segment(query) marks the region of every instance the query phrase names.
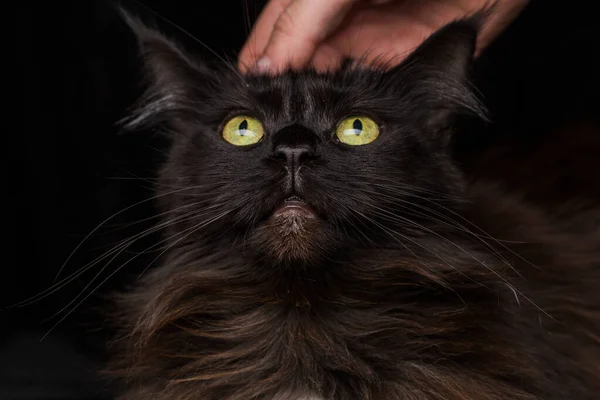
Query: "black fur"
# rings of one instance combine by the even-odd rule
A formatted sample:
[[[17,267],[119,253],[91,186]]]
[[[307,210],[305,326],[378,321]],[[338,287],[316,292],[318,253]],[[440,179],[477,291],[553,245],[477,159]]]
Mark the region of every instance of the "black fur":
[[[467,179],[451,158],[451,142],[461,116],[485,117],[485,112],[468,80],[480,20],[476,17],[451,23],[433,35],[398,67],[358,67],[349,62],[337,71],[321,74],[308,70],[275,76],[241,75],[233,69],[214,70],[185,53],[162,35],[127,16],[138,37],[148,74],[149,89],[126,125],[128,129],[157,129],[173,142],[156,184],[165,232],[162,265],[121,299],[123,337],[115,341],[119,353],[112,370],[127,379],[123,399],[281,400],[501,399],[594,400],[600,392],[600,293],[600,227],[594,223],[586,230],[571,228],[573,220],[597,218],[597,208],[577,206],[555,218],[491,181]],[[339,143],[332,132],[344,116],[368,115],[381,126],[380,138],[369,145],[352,147]],[[219,132],[228,118],[238,114],[252,115],[264,123],[266,135],[258,144],[240,149],[224,141]],[[291,195],[301,196],[317,213],[314,220],[272,222],[272,213]],[[311,148],[294,181],[274,150],[280,142]]]

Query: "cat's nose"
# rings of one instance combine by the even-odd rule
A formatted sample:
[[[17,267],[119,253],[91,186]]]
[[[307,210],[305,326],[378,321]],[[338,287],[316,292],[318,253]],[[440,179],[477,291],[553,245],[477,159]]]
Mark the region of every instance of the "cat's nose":
[[[309,146],[304,145],[296,146],[280,145],[274,150],[275,157],[284,161],[285,161],[286,165],[290,170],[294,170],[298,168],[303,161],[314,156],[314,150]]]
[[[302,163],[315,157],[316,153],[316,149],[319,139],[315,133],[306,127],[296,124],[294,124],[283,129],[276,133],[273,142],[273,153],[274,157],[285,162],[286,166],[290,172],[294,172],[298,170]]]

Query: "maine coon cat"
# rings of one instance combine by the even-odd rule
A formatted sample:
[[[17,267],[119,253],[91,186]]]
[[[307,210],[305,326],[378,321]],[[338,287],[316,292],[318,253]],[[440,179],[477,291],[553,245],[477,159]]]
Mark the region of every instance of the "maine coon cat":
[[[152,129],[167,135],[172,146],[155,184],[165,232],[161,264],[119,300],[122,335],[116,341],[113,372],[124,379],[122,399],[273,400],[456,400],[461,399],[596,400],[600,393],[600,212],[593,202],[575,201],[547,210],[487,179],[467,179],[451,156],[450,145],[463,117],[485,118],[485,111],[468,79],[480,18],[460,20],[439,30],[398,66],[390,69],[362,67],[349,63],[333,72],[289,71],[276,76],[242,75],[232,69],[213,69],[182,50],[161,33],[128,16],[137,35],[147,69],[148,91],[127,123],[130,129]]]

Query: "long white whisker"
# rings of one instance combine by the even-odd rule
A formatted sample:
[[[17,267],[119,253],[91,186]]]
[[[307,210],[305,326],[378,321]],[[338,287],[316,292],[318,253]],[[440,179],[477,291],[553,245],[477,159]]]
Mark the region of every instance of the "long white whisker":
[[[458,213],[440,204],[433,199],[427,197],[415,196],[408,192],[409,196],[417,197],[438,207],[448,212],[462,220],[481,233],[482,237],[489,239],[493,241],[504,249],[524,262],[537,269],[539,269],[539,267],[527,260],[504,244],[505,241],[500,240],[494,237],[484,230]],[[401,199],[396,199],[396,201],[404,202],[423,209],[427,211],[433,211],[427,207]],[[477,235],[476,233],[465,227],[464,228],[473,235]],[[394,188],[390,187],[381,187],[387,190],[393,191]],[[405,192],[399,191],[402,194],[408,195]],[[455,220],[450,220],[457,224],[459,223]],[[382,195],[378,191],[377,195]]]
[[[458,249],[498,277],[502,282],[510,287],[513,292],[517,293],[525,299],[537,309],[549,317],[552,318],[549,314],[534,302],[522,292],[509,283],[507,279],[500,275],[498,272],[491,268],[482,261],[456,243],[429,229],[408,219],[396,216],[397,218],[401,218],[402,222],[407,222],[419,227],[440,238]]]
[[[99,263],[117,253],[107,264],[108,264],[117,256],[138,240],[167,227],[175,223],[184,221],[187,219],[196,218],[208,213],[200,213],[196,211],[192,211],[152,227],[122,241],[110,250],[95,258],[77,271],[39,293],[31,297],[8,307],[10,308],[19,307],[24,307],[41,300],[51,295],[65,286]]]
[[[59,269],[54,279],[53,283],[55,283],[63,270],[66,266],[73,256],[90,237],[99,229],[106,223],[121,214],[135,207],[140,205],[174,193],[180,192],[185,190],[189,190],[187,187],[182,189],[176,190],[169,192],[156,195],[144,200],[140,201],[121,210],[115,213],[98,224],[91,232],[86,235],[69,255],[66,260]]]
[[[481,236],[494,240],[495,239],[488,235],[484,236],[474,232],[448,216],[441,213],[428,207],[403,199],[377,192],[369,192],[377,195],[392,199],[397,205],[413,213],[445,225],[474,237],[493,252],[502,262],[517,273],[518,273],[503,255],[489,243],[487,241],[483,240]],[[412,207],[418,207],[426,212],[420,212],[413,209]],[[433,217],[429,214],[434,214],[440,218]],[[398,203],[405,203],[409,205],[407,206]]]
[[[145,252],[142,252],[129,260],[116,269],[97,285],[57,322],[50,329],[42,338],[42,342],[53,330],[82,304],[86,300],[100,287],[124,267]],[[174,235],[160,242],[163,243],[187,231],[190,232],[173,243],[162,252],[155,260],[162,256],[167,251],[180,241],[207,225],[214,222],[219,219],[232,212],[234,210],[228,210],[209,220],[210,221],[205,221]],[[59,312],[59,313],[63,311],[80,297],[85,291],[97,278],[101,274],[97,274],[95,278],[83,289],[81,293]],[[155,244],[151,247],[157,246]],[[151,263],[147,268],[152,264]]]

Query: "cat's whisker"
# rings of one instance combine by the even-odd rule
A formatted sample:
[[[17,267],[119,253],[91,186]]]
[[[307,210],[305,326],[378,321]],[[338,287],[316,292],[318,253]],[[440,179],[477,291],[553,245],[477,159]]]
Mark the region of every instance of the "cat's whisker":
[[[409,219],[395,214],[375,205],[368,201],[369,206],[379,211],[374,211],[375,215],[381,216],[388,219],[395,218],[390,221],[397,222],[401,222],[420,229],[421,230],[435,235],[449,242],[455,246],[458,246],[463,252],[476,260],[480,263],[485,266],[481,261],[476,258],[470,253],[463,249],[452,241],[442,236],[436,232]],[[449,264],[438,255],[430,249],[407,236],[393,230],[378,223],[377,221],[362,214],[364,218],[369,220],[371,223],[375,224],[386,233],[390,234],[390,232],[403,238],[433,254],[453,269],[465,276],[462,272]],[[407,248],[414,256],[418,258],[414,253]],[[404,243],[400,242],[405,248],[407,247]]]
[[[144,177],[138,176],[132,173],[130,177],[124,176],[108,176],[103,179],[112,180],[139,180],[146,181],[152,183],[163,180],[174,180],[170,177],[162,177],[158,176]],[[193,179],[198,176],[184,176],[182,175],[177,178]]]
[[[495,256],[509,268],[522,277],[521,275],[499,250],[486,241],[486,237],[476,233],[468,229],[459,223],[449,218],[426,207],[419,207],[419,205],[409,202],[405,202],[409,205],[398,204],[398,206],[404,209],[409,214],[417,215],[445,225],[459,232],[461,232],[471,236],[488,248]],[[415,211],[411,206],[414,206],[418,208],[423,208],[428,213]],[[444,220],[430,216],[432,214],[437,215]]]
[[[121,270],[128,264],[145,252],[142,252],[129,260],[117,268],[96,286],[51,327],[47,333],[39,340],[42,341],[63,321],[104,284],[113,276]],[[209,224],[214,222],[232,212],[234,210],[228,210],[209,220],[205,221],[178,233],[160,242],[160,244],[186,232],[188,233],[173,243],[157,256],[143,272],[155,261],[167,251],[182,240],[188,237],[199,229],[201,229]],[[100,273],[82,290],[81,294],[71,301],[67,306],[63,307],[59,313],[63,311],[76,301],[98,277]]]
[[[179,239],[165,249],[153,260],[149,264],[138,276],[137,279],[140,279],[150,266],[156,261],[167,251],[180,241],[188,237],[195,232],[222,218],[227,215],[233,213],[244,202],[238,202],[232,207],[227,211],[221,213],[217,216],[213,218],[179,232],[177,234],[173,235],[167,239],[160,242],[158,244],[164,243],[182,234],[191,230],[191,232],[183,237]]]
[[[391,191],[395,191],[404,194],[413,194],[411,195],[427,194],[437,196],[444,199],[464,202],[464,199],[458,196],[447,193],[440,192],[412,185],[405,184],[381,177],[376,177],[376,178],[358,175],[357,177],[367,179],[370,185]]]
[[[419,198],[436,206],[448,212],[454,216],[462,220],[483,234],[483,238],[484,237],[493,241],[513,255],[517,257],[522,261],[527,263],[534,268],[539,269],[539,267],[535,265],[514,251],[504,244],[498,239],[494,237],[475,224],[464,217],[455,211],[443,205],[438,203],[432,199],[427,197],[419,197]],[[421,208],[425,207],[412,203],[411,204]]]
[[[465,250],[454,242],[449,239],[444,237],[437,232],[414,221],[410,219],[396,214],[389,211],[373,205],[371,206],[376,209],[375,214],[384,217],[388,218],[392,222],[399,222],[413,226],[423,231],[431,234],[451,243],[453,245],[457,247],[462,251],[470,255],[470,253]],[[477,261],[481,263],[478,259]]]
[[[447,242],[458,249],[488,270],[492,273],[498,278],[506,285],[510,287],[513,292],[518,294],[526,300],[542,313],[551,318],[553,317],[550,315],[532,300],[508,281],[508,280],[499,273],[468,251],[453,241],[441,235],[436,232],[410,220],[399,216],[395,216],[402,222],[408,223],[421,228]]]
[[[207,207],[203,207],[199,210],[195,210],[189,211],[183,214],[176,215],[170,219],[162,222],[146,230],[148,231],[155,228],[163,229],[168,227],[177,223],[183,223],[189,220],[204,216],[208,214],[210,210],[223,206],[221,204],[217,204]],[[131,226],[167,215],[174,214],[182,209],[196,206],[204,202],[200,201],[180,206],[168,211],[157,214],[151,217],[145,218],[139,221],[125,225],[120,229],[124,229]],[[122,241],[109,245],[111,247],[116,246],[128,240],[135,239],[138,235],[143,235],[146,231],[144,231]]]
[[[33,296],[20,302],[10,306],[10,308],[15,307],[25,307],[47,298],[73,281],[98,264],[116,253],[118,253],[128,247],[136,239],[128,239],[96,258],[72,274],[62,279],[61,281],[57,282],[48,288]],[[148,235],[154,232],[154,229],[147,231]]]
[[[409,251],[416,259],[420,259],[407,245],[397,238],[399,237],[423,249],[431,254],[457,273],[478,285],[484,287],[488,287],[468,276],[446,260],[445,260],[434,251],[412,239],[411,238],[393,230],[387,228],[371,218],[363,214],[362,215],[363,218],[377,226],[381,229],[393,239],[399,243]],[[445,282],[434,275],[428,275],[427,278],[430,279],[438,284],[454,293],[459,298],[462,303],[466,305],[466,303],[462,297],[446,282]]]
[[[431,208],[404,199],[378,192],[368,192],[376,195],[390,199],[398,206],[411,213],[424,217],[428,219],[445,225],[474,237],[490,250],[504,263],[510,268],[514,270],[514,268],[502,254],[483,238],[496,240],[490,236],[485,236],[474,232],[448,216]],[[413,208],[418,208],[424,210],[424,212],[419,212]],[[431,214],[432,214],[440,218],[434,218]]]
[[[152,185],[148,189],[162,188],[181,189],[185,188],[189,188],[189,186],[183,186],[164,184],[160,183],[158,179],[149,178],[135,177],[136,176],[130,177],[120,177],[116,176],[114,177],[110,177],[104,178],[108,180],[127,181],[137,181],[146,182]],[[188,177],[192,179],[197,177]]]
[[[97,257],[70,275],[55,283],[50,287],[31,297],[8,307],[8,308],[23,307],[30,305],[43,299],[51,295],[61,289],[101,262],[117,253],[113,259],[135,242],[173,224],[185,221],[185,218],[191,218],[199,216],[197,211],[191,212],[156,225],[118,243],[110,250]],[[107,265],[113,260],[110,260]]]
[[[466,218],[455,211],[441,204],[431,197],[418,196],[412,193],[406,193],[402,190],[396,189],[392,186],[381,186],[375,183],[373,186],[377,186],[385,190],[392,192],[396,191],[397,193],[414,197],[425,201],[431,203],[435,206],[440,208],[448,212],[462,220],[481,233],[477,233],[458,223],[458,221],[449,218],[449,215],[444,217],[464,228],[466,232],[470,232],[473,236],[485,238],[491,240],[513,255],[537,269],[540,269],[538,267],[515,252],[503,243],[521,243],[517,242],[497,239]],[[422,209],[428,212],[434,212],[439,216],[444,215],[425,206],[398,198],[394,199],[399,202],[404,202],[408,204]],[[491,247],[489,247],[499,255],[501,254],[496,250]],[[380,192],[376,192],[377,195],[386,196]],[[490,246],[489,243],[480,240],[488,246]]]
[[[120,253],[128,247],[134,242],[140,238],[130,240],[122,246],[120,246],[120,250],[106,263],[89,283],[82,289],[81,293],[84,293],[93,283],[116,258]],[[146,253],[146,252],[180,234],[179,233],[152,245],[145,250],[137,254],[131,259],[127,263]],[[71,305],[81,294],[77,296],[63,308],[45,320],[49,320],[53,318],[58,315]],[[151,229],[153,232],[157,231],[163,228],[158,226]],[[197,217],[197,215],[193,215],[190,219]]]
[[[169,214],[172,214],[183,209],[196,206],[202,203],[202,201],[197,201],[199,202],[194,202],[189,204],[185,204],[174,209],[154,214],[151,216],[143,218],[139,220],[118,226],[116,226],[114,230],[121,230],[129,228],[136,225],[142,224],[142,223],[157,219]],[[111,247],[118,244],[116,243],[112,243],[104,247]],[[111,226],[110,224],[107,228]]]
[[[382,225],[373,219],[358,211],[353,211],[362,217],[369,222],[375,225],[382,230],[388,234],[392,233],[403,239],[416,244],[412,239],[393,230]],[[409,252],[416,258],[419,259],[419,257],[403,242],[399,240],[393,235],[390,235],[399,243]]]
[[[141,205],[175,193],[183,191],[190,190],[189,188],[184,188],[172,191],[155,195],[126,207],[115,213],[110,216],[101,222],[86,235],[69,255],[65,261],[61,266],[54,279],[53,284],[57,281],[61,273],[74,255],[89,238],[105,224],[109,221],[122,214],[136,207]]]
[[[398,205],[401,207],[411,213],[419,215],[446,225],[458,231],[466,234],[474,238],[489,250],[503,263],[509,268],[522,277],[521,275],[500,251],[485,239],[490,239],[497,242],[494,238],[486,235],[479,234],[474,232],[458,222],[448,217],[443,214],[424,206],[420,206],[416,204],[411,204],[411,202],[407,202],[408,206],[404,205]],[[424,213],[419,212],[410,207],[413,206],[426,210]],[[441,220],[438,218],[434,218],[429,214],[426,213],[430,213],[445,219]]]
[[[351,222],[348,217],[344,216],[344,220],[349,223],[350,226],[353,226],[353,229],[357,231],[363,237],[364,237],[366,241],[372,245],[372,246],[377,247],[377,245],[373,240],[372,238],[371,238],[360,229]],[[373,229],[367,225],[362,218],[357,218],[356,221],[361,224],[364,228],[369,229]],[[347,211],[348,212],[352,214],[356,214],[356,212],[349,207],[344,207]]]

